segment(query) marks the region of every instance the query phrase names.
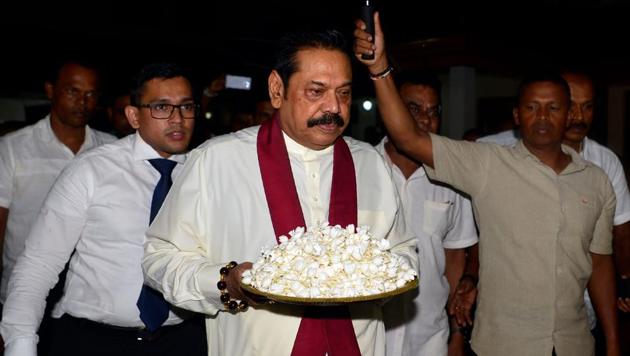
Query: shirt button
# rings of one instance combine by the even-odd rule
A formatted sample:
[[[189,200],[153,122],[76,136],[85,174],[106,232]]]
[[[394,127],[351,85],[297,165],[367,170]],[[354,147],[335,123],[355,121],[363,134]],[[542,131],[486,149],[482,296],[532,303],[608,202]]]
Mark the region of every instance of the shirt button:
[[[319,202],[317,201],[319,200],[317,196],[313,197],[313,199],[315,202]]]
[[[312,173],[311,176],[313,179],[316,178],[317,174],[316,176],[316,173]]]

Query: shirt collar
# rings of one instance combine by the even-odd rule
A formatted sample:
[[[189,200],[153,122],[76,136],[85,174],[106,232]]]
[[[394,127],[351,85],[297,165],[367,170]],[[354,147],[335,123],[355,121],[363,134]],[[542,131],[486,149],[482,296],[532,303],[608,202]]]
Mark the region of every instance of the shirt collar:
[[[46,142],[50,142],[57,138],[52,130],[50,119],[50,114],[48,114],[41,120],[36,124],[36,128],[38,132],[38,134],[42,141]]]
[[[163,158],[156,150],[143,140],[141,136],[137,132],[129,136],[132,141],[132,156],[134,160],[146,160],[158,158]],[[171,155],[168,159],[172,160],[178,163],[183,164],[186,158],[186,154],[179,154],[175,155]]]
[[[38,122],[36,127],[38,131],[39,136],[43,142],[50,142],[55,141],[62,145],[63,144],[57,137],[52,129],[51,122],[51,115],[50,113]],[[85,127],[85,136],[84,141],[81,146],[77,154],[89,149],[93,148],[95,145],[95,135],[92,129],[87,125]]]
[[[283,135],[288,152],[301,158],[305,160],[317,159],[326,155],[330,155],[333,151],[333,145],[321,150],[314,150],[306,147],[298,143],[291,138],[285,133],[283,131]]]
[[[568,174],[580,171],[585,169],[589,165],[575,150],[568,146],[563,144],[561,148],[563,152],[571,156],[571,161],[561,174]],[[542,163],[535,155],[531,153],[523,143],[522,139],[519,140],[513,149],[520,158],[530,157],[537,162]]]

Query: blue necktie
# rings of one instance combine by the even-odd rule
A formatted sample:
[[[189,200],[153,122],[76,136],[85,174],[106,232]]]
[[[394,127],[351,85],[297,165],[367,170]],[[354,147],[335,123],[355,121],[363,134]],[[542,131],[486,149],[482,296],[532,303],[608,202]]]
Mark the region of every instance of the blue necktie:
[[[169,305],[164,299],[161,293],[145,285],[143,285],[137,304],[140,311],[140,318],[145,324],[149,331],[153,332],[159,328],[168,317],[169,311]],[[154,190],[151,206],[150,217],[150,224],[157,214],[172,184],[171,173],[177,163],[166,159],[152,159],[148,162],[160,172],[161,176]]]

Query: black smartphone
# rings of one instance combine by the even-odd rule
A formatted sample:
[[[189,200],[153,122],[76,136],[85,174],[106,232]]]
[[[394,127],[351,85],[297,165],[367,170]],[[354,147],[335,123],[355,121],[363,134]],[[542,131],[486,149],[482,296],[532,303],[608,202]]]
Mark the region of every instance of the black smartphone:
[[[361,18],[366,25],[366,32],[370,33],[372,37],[372,44],[374,41],[375,34],[374,17],[374,6],[372,5],[372,1],[368,0],[362,0],[363,4],[361,10]],[[365,60],[369,60],[374,59],[374,53],[370,54],[362,54],[361,57]]]

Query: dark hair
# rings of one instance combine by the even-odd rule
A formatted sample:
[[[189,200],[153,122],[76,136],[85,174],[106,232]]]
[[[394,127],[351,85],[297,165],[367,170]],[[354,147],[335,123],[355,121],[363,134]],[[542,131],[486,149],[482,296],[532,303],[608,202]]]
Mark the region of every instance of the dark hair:
[[[280,47],[276,54],[274,68],[280,76],[286,89],[289,79],[297,70],[297,53],[302,50],[307,49],[316,49],[339,50],[347,55],[347,43],[342,33],[336,30],[327,30],[316,32],[299,32],[286,35],[280,40]]]
[[[97,65],[95,61],[90,58],[77,56],[75,57],[67,57],[58,59],[53,61],[50,66],[46,75],[46,81],[50,83],[56,83],[63,68],[67,66],[72,64],[77,65],[81,67],[89,69],[93,71],[100,76],[101,68]]]
[[[141,104],[141,96],[143,95],[146,83],[151,80],[157,78],[169,79],[177,77],[182,77],[191,82],[188,73],[182,68],[176,64],[172,63],[161,62],[157,63],[151,63],[141,68],[140,71],[133,76],[131,81],[130,96],[130,105],[137,106]]]
[[[405,84],[426,86],[432,89],[436,92],[439,101],[441,102],[441,82],[435,74],[431,72],[417,71],[406,71],[399,74],[395,76],[395,80],[397,88],[400,89]]]
[[[527,75],[523,79],[520,83],[517,92],[517,96],[516,105],[519,105],[525,90],[528,86],[535,83],[546,82],[550,82],[559,85],[565,93],[567,102],[568,105],[570,102],[570,89],[566,81],[560,74],[560,73],[554,70],[539,70],[541,71],[532,72]]]

